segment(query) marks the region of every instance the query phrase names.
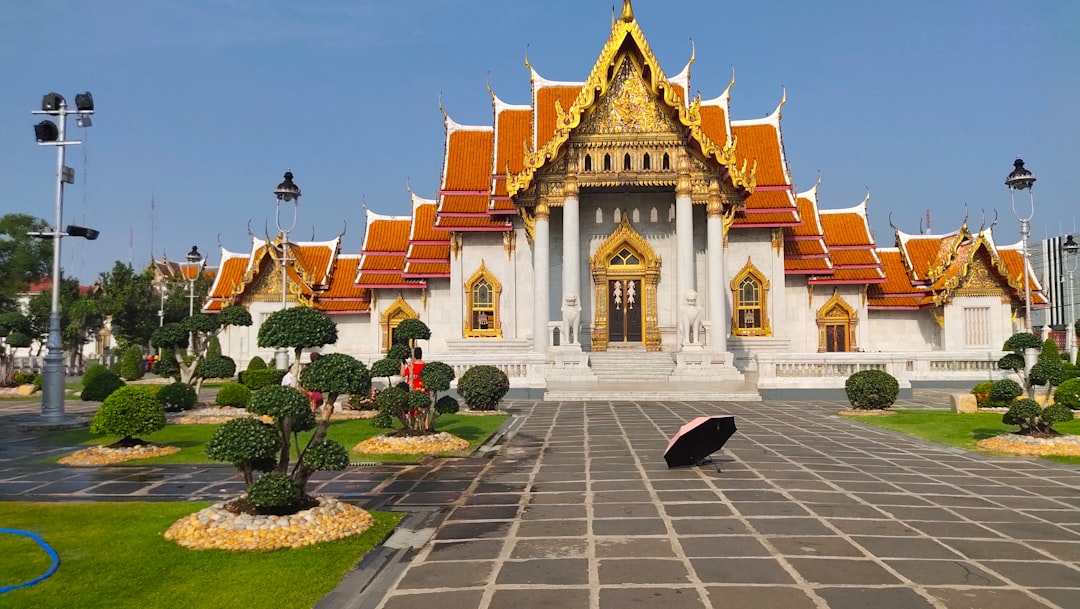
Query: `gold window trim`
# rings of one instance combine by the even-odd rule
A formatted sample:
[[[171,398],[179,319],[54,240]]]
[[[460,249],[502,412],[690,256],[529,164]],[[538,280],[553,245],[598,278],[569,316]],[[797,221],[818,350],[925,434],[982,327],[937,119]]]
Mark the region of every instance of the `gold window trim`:
[[[733,336],[771,336],[771,321],[768,314],[768,296],[770,288],[770,283],[766,277],[752,262],[749,255],[746,264],[734,277],[729,284],[732,294],[732,309],[731,330]],[[740,294],[739,285],[748,277],[758,283],[760,291],[759,299],[760,303],[758,307],[761,313],[761,325],[757,328],[740,328],[738,322],[739,312],[747,307],[740,307]]]
[[[846,302],[838,293],[838,289],[834,288],[833,296],[818,310],[816,319],[818,327],[818,333],[819,339],[818,352],[826,352],[827,348],[826,325],[843,325],[845,336],[845,352],[852,352],[856,349],[854,328],[857,322],[857,310]]]
[[[382,343],[384,352],[388,352],[391,346],[393,331],[402,320],[411,318],[414,319],[419,317],[417,313],[408,304],[399,292],[398,297],[384,310],[380,316],[380,326],[383,336]]]
[[[500,306],[502,288],[501,284],[487,268],[483,259],[480,266],[464,284],[466,299],[466,308],[463,326],[463,338],[502,338]],[[492,289],[492,318],[487,329],[472,328],[472,315],[474,306],[473,297],[473,287],[482,280],[486,281]]]
[[[644,307],[643,340],[647,351],[661,351],[661,344],[657,313],[657,286],[660,275],[661,259],[643,237],[631,227],[627,213],[622,213],[620,223],[598,248],[589,261],[594,283],[594,318],[592,334],[592,351],[606,351],[609,343],[608,284],[609,279],[630,278],[641,280],[644,287]],[[640,265],[611,265],[611,261],[624,248],[629,250],[638,258]]]

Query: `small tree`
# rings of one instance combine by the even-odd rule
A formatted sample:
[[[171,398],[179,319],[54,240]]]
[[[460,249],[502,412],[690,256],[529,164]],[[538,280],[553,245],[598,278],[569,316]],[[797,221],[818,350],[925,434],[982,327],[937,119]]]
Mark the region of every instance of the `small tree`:
[[[1047,339],[1044,343],[1038,359],[1029,372],[1029,381],[1032,386],[1047,386],[1044,403],[1048,403],[1054,388],[1069,378],[1068,373],[1061,358],[1056,343],[1051,339]]]
[[[233,305],[224,308],[217,315],[195,314],[178,323],[166,324],[155,330],[150,343],[156,348],[161,349],[164,357],[166,348],[171,350],[180,373],[180,381],[194,386],[198,393],[201,389],[202,383],[206,377],[199,375],[200,367],[205,359],[211,340],[226,328],[233,326],[252,326],[252,319],[250,313],[242,307]],[[184,350],[188,348],[189,335],[192,341],[191,348],[194,355],[190,358],[184,355]],[[202,372],[218,373],[222,370],[218,368],[213,368]]]
[[[459,393],[470,408],[477,410],[495,410],[501,400],[509,390],[509,381],[507,375],[495,366],[484,365],[470,367],[458,381],[457,388]]]
[[[98,412],[94,415],[90,429],[92,434],[122,437],[114,446],[132,446],[146,444],[143,440],[133,437],[139,434],[148,434],[163,428],[166,424],[164,409],[151,389],[141,386],[126,386],[118,389],[106,398]]]
[[[1059,404],[1054,404],[1043,408],[1035,401],[1031,399],[1020,399],[1013,402],[1010,406],[1008,411],[1003,415],[1002,422],[1009,425],[1019,425],[1019,435],[1054,435],[1058,432],[1052,428],[1055,423],[1069,421],[1073,419],[1072,411],[1066,406]]]
[[[1054,393],[1054,400],[1055,404],[1061,404],[1073,410],[1080,410],[1080,378],[1072,378],[1061,383],[1056,389]]]
[[[133,381],[141,379],[145,373],[145,367],[142,349],[139,345],[132,345],[123,350],[121,365],[121,376],[126,381]]]
[[[899,394],[899,385],[897,380],[891,375],[883,371],[870,369],[857,372],[851,375],[845,382],[845,392],[850,403],[857,409],[886,409],[894,403]]]
[[[1011,352],[1002,357],[998,362],[998,368],[1005,370],[1010,370],[1016,374],[1022,386],[1028,388],[1029,398],[1032,394],[1032,388],[1024,354],[1027,349],[1040,349],[1043,345],[1042,341],[1029,331],[1013,334],[1005,343],[1002,350]]]
[[[366,366],[361,362],[346,354],[334,353],[324,355],[311,363],[302,370],[299,381],[301,387],[309,391],[318,391],[326,396],[320,411],[315,431],[308,445],[300,455],[299,467],[294,474],[294,479],[303,488],[310,476],[314,471],[306,462],[304,458],[309,447],[322,445],[326,438],[335,402],[341,394],[368,394],[371,389],[371,378]]]
[[[277,311],[268,316],[258,330],[257,345],[263,348],[291,348],[294,352],[294,360],[298,366],[304,349],[316,348],[337,342],[338,333],[336,324],[328,313],[306,306],[300,306]],[[294,378],[300,378],[298,370]]]
[[[408,346],[408,350],[407,357],[411,357],[415,350],[417,340],[426,340],[430,339],[431,333],[429,328],[425,323],[415,318],[403,319],[394,330],[395,341],[400,341]],[[412,368],[410,366],[406,374],[406,381],[409,387],[413,387],[412,376]]]
[[[29,347],[32,343],[30,322],[28,318],[15,310],[0,314],[0,339],[4,339],[0,343],[0,386],[10,386],[13,382],[14,369],[13,364],[13,349]]]
[[[989,402],[996,407],[1008,406],[1023,394],[1023,389],[1017,382],[1010,379],[1001,379],[992,383],[989,395]]]

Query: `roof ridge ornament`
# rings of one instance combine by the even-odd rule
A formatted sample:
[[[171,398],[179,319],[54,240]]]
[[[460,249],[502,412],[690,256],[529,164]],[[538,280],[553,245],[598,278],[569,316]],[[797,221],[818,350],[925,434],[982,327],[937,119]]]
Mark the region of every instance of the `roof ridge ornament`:
[[[735,68],[732,63],[731,68],[732,75],[731,79],[727,87],[725,88],[724,95],[728,95],[735,83]]]
[[[622,13],[621,20],[628,23],[635,20],[632,7],[631,0],[624,0]]]

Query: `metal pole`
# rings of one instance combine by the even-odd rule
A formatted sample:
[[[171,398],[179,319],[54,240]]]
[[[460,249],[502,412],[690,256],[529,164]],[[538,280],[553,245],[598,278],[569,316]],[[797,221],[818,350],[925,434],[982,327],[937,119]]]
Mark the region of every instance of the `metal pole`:
[[[1031,298],[1030,283],[1028,273],[1029,258],[1028,245],[1028,240],[1030,232],[1030,223],[1028,219],[1020,219],[1020,228],[1022,243],[1023,278],[1025,290],[1025,320],[1026,328],[1029,333],[1033,333],[1030,302]]]
[[[55,206],[55,220],[53,234],[53,260],[51,306],[47,344],[47,353],[45,357],[42,402],[42,417],[52,420],[61,420],[64,416],[64,388],[65,375],[60,322],[61,244],[62,237],[63,181],[63,174],[65,158],[65,137],[67,110],[66,102],[61,101],[59,108],[58,121],[57,170],[56,178],[57,182]]]

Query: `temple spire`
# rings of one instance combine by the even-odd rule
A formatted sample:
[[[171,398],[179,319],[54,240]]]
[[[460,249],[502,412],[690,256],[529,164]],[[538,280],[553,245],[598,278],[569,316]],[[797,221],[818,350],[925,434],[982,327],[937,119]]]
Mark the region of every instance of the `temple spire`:
[[[630,22],[634,21],[633,8],[632,10],[631,0],[624,0],[622,13],[621,20],[625,22]]]

